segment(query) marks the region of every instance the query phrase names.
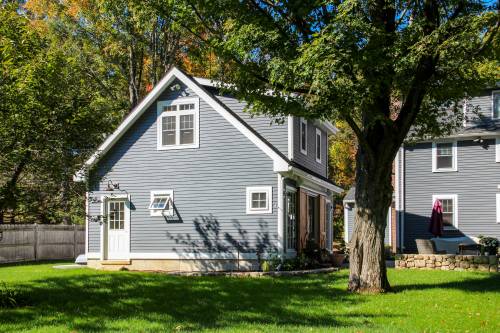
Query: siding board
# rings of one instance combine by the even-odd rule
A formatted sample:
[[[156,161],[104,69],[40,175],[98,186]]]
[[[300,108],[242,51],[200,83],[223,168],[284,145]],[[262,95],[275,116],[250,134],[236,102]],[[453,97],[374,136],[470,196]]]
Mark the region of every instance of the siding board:
[[[232,252],[239,248],[243,252],[254,252],[258,250],[271,250],[277,246],[277,177],[273,170],[273,161],[206,103],[200,99],[200,145],[199,149],[164,150],[158,151],[156,147],[156,102],[151,106],[108,153],[98,163],[95,174],[99,180],[94,186],[93,197],[105,189],[108,179],[120,184],[120,188],[131,195],[131,253],[166,252]],[[246,215],[246,190],[247,186],[273,186],[273,214]],[[174,190],[174,200],[178,215],[174,217],[151,217],[148,209],[151,190],[170,190]],[[89,223],[89,252],[100,252],[99,223]],[[195,95],[178,81],[171,85],[179,84],[182,88],[177,91],[165,90],[158,100],[164,100]],[[283,135],[274,130],[263,136],[286,152],[287,146],[281,142]],[[100,215],[100,204],[89,204],[89,215]]]

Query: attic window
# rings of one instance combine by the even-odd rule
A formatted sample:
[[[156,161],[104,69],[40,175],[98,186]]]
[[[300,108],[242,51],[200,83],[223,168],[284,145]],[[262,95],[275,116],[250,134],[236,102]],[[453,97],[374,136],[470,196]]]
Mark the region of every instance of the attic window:
[[[199,98],[182,98],[177,100],[163,101],[158,102],[157,143],[157,150],[163,150],[174,149],[199,148]]]
[[[166,190],[164,191],[151,191],[151,199],[149,207],[150,213],[151,211],[151,216],[169,216],[173,215],[173,190]]]

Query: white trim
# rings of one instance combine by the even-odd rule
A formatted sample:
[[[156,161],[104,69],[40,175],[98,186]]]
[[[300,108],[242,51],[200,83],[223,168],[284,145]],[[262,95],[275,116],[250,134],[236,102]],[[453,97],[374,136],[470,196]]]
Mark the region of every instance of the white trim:
[[[89,193],[87,192],[85,192],[85,253],[87,257],[89,246]]]
[[[462,105],[463,111],[463,127],[467,127],[467,101],[466,97],[463,101],[463,107]]]
[[[272,214],[272,208],[273,203],[272,196],[272,186],[253,186],[246,188],[246,214]],[[252,208],[251,205],[252,198],[252,193],[266,193],[266,209],[260,209]]]
[[[500,115],[497,117],[494,116],[494,105],[495,107],[494,100],[494,95],[496,94],[500,94],[500,90],[493,90],[492,93],[492,97],[491,108],[492,106],[491,117],[493,119],[500,119]]]
[[[338,194],[344,191],[343,189],[324,180],[314,176],[302,170],[295,167],[290,167],[290,171],[298,176],[302,178],[310,181],[328,190],[330,190]]]
[[[199,115],[199,98],[188,97],[190,98],[179,98],[172,100],[158,101],[157,104],[157,150],[164,150],[187,149],[199,148],[199,130],[200,126]],[[176,138],[176,143],[173,145],[162,145],[162,118],[170,116],[175,117],[176,123],[176,128],[175,132]],[[193,115],[193,132],[193,143],[189,144],[180,144],[180,117],[183,115]],[[164,106],[177,105],[181,104],[194,104],[195,106],[194,110],[181,110],[165,112],[163,110]]]
[[[294,117],[290,115],[289,115],[287,119],[288,123],[288,158],[291,160],[293,160],[294,156]]]
[[[321,157],[323,148],[322,145],[322,131],[318,128],[316,128],[315,131],[315,158],[316,162],[320,163],[322,162],[322,158]],[[318,156],[317,152],[318,146],[317,148],[318,142],[318,134],[319,136],[319,145],[320,150],[319,159]]]
[[[495,159],[496,163],[500,163],[500,138],[497,137],[495,140],[495,155],[496,155]]]
[[[496,193],[496,223],[500,223],[500,193]]]
[[[86,259],[97,259],[102,260],[101,257],[101,253],[99,252],[88,252],[86,255]]]
[[[131,206],[130,208],[131,201],[131,197],[129,194],[121,193],[117,194],[113,193],[109,193],[101,195],[101,216],[107,216],[107,200],[109,199],[113,200],[118,199],[125,199],[125,212],[124,214],[126,217],[125,221],[127,221],[125,228],[126,228],[127,238],[126,242],[128,246],[127,251],[124,257],[119,259],[128,259],[130,254],[131,246],[131,239],[130,235],[131,227]],[[102,220],[100,227],[100,239],[101,243],[100,256],[100,260],[105,260],[107,256],[107,241],[104,236],[106,230],[107,235],[107,224],[105,230],[105,224]]]
[[[349,209],[346,204],[345,206],[344,204],[344,239],[345,243],[347,243],[349,242],[348,231],[349,233],[348,223],[348,219]]]
[[[329,134],[336,135],[334,134],[338,133],[338,128],[337,128],[329,121],[314,120],[314,125],[319,127]]]
[[[285,212],[284,197],[284,191],[283,176],[279,173],[277,174],[278,188],[278,192],[277,197],[278,203],[277,207],[278,221],[277,220],[278,226],[278,232],[277,230],[278,238],[278,252],[283,253],[286,248],[285,239],[284,235],[286,234],[284,229],[285,223],[284,224],[285,215],[284,217]]]
[[[130,253],[130,259],[160,259],[181,260],[179,259],[188,260],[220,260],[224,259],[249,260],[255,260],[258,258],[256,253],[245,253],[231,252],[221,253],[199,252],[151,252],[149,253]],[[261,258],[266,258],[274,254],[272,253],[262,253]]]
[[[154,190],[150,191],[150,200],[148,208],[150,211],[150,216],[173,216],[174,210],[173,206],[174,200],[174,192],[171,188],[170,190]],[[149,208],[155,197],[156,196],[169,196],[171,201],[169,209],[162,210],[154,209]]]
[[[101,156],[108,152],[111,148],[160,95],[167,86],[177,78],[179,80],[195,93],[199,98],[203,100],[220,114],[260,149],[273,160],[274,172],[286,171],[288,168],[288,162],[280,155],[248,128],[236,117],[212,97],[191,78],[174,66],[154,88],[132,111],[118,127],[99,147],[96,151],[85,163],[83,169],[76,173],[79,177],[74,178],[80,181],[84,181],[83,170],[95,164]]]
[[[433,194],[432,197],[432,204],[431,208],[433,207],[436,200],[439,199],[439,200],[444,199],[449,199],[453,200],[453,226],[454,228],[458,229],[458,195],[456,194]],[[453,230],[453,228],[448,227],[444,226],[444,230]]]
[[[299,127],[299,136],[300,152],[305,155],[307,155],[308,145],[308,123],[306,119],[302,118],[300,118]],[[305,125],[305,137],[302,136],[302,125]],[[305,140],[305,151],[303,148],[303,140]]]
[[[457,147],[457,142],[458,141],[455,140],[451,141],[433,141],[432,144],[432,172],[436,173],[443,172],[455,172],[459,169],[457,164],[458,160],[457,155],[458,150]],[[452,145],[452,167],[450,168],[442,168],[438,169],[437,166],[437,146],[438,142],[439,144],[444,143],[451,143]]]

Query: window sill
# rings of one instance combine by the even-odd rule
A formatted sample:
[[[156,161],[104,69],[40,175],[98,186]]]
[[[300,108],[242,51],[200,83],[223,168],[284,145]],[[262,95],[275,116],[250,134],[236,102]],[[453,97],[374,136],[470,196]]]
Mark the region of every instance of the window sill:
[[[445,173],[454,172],[458,172],[458,170],[456,169],[433,169],[432,172],[435,173]]]
[[[307,151],[302,150],[301,148],[300,151],[303,155],[307,156]]]
[[[181,145],[163,146],[157,146],[157,149],[158,151],[163,150],[174,150],[191,149],[195,149],[199,148],[199,144],[191,144],[187,145]]]
[[[272,214],[272,210],[247,210],[246,213],[248,215],[261,215]]]

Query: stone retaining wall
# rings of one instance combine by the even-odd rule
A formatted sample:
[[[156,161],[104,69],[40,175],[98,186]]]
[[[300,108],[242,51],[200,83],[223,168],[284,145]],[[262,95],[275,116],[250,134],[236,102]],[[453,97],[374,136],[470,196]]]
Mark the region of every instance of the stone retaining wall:
[[[396,269],[425,269],[444,270],[467,271],[471,271],[498,272],[498,257],[494,255],[489,256],[471,255],[447,255],[437,254],[433,255],[415,254],[401,254],[396,256],[395,265]]]

